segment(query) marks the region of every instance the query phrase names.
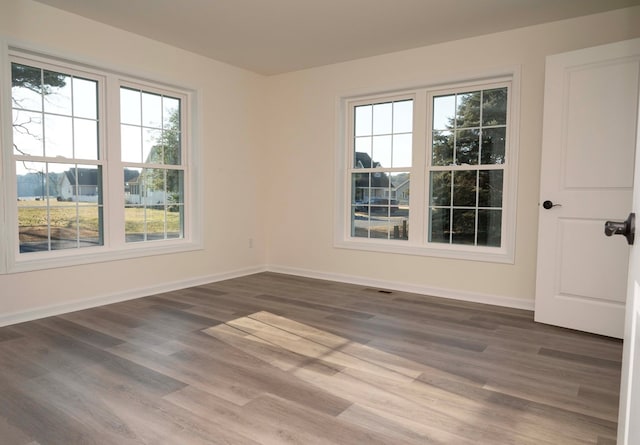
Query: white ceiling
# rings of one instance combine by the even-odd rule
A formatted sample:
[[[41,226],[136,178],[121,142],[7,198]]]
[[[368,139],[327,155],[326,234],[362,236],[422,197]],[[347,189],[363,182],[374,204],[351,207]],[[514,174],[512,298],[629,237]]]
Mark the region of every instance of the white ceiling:
[[[262,74],[271,75],[438,43],[640,4],[640,0],[35,0],[40,2],[218,60]]]

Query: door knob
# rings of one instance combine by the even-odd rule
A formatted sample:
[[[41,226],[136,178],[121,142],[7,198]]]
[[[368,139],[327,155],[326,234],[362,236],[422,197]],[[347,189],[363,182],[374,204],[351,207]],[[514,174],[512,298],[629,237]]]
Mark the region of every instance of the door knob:
[[[633,245],[635,236],[635,213],[630,213],[627,219],[621,222],[617,221],[607,221],[605,224],[604,232],[606,236],[619,235],[625,236],[629,245]]]
[[[544,209],[550,209],[553,207],[557,206],[561,206],[561,204],[555,204],[551,201],[549,200],[545,200],[542,205]]]

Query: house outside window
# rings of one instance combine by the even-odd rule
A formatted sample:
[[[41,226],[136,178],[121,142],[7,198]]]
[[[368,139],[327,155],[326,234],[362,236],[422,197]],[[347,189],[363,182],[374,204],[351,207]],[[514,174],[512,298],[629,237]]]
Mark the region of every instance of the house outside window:
[[[487,81],[459,84],[446,87],[413,89],[396,95],[371,96],[343,100],[346,120],[343,155],[346,177],[340,214],[344,216],[338,227],[337,247],[499,262],[513,262],[515,230],[515,187],[517,108],[514,99],[515,74]]]
[[[7,202],[18,203],[8,214],[13,220],[9,231],[12,236],[13,256],[9,269],[28,270],[63,264],[85,263],[88,258],[131,257],[197,248],[195,243],[192,200],[188,192],[195,181],[190,171],[189,115],[191,92],[99,69],[89,68],[60,60],[11,50],[11,151],[4,154],[11,162],[6,186]],[[106,103],[119,104],[117,108],[107,108]]]

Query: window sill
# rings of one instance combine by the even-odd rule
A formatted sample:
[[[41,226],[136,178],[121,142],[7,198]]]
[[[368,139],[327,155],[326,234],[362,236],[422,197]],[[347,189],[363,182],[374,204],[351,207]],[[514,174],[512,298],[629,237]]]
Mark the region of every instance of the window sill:
[[[443,245],[440,247],[432,244],[428,245],[418,245],[407,242],[388,240],[347,239],[337,241],[333,244],[335,248],[387,253],[453,259],[472,261],[512,264],[514,263],[514,254],[503,248],[480,247],[476,247],[472,250],[465,246],[455,245]]]
[[[7,274],[60,268],[130,259],[194,251],[203,249],[203,244],[183,240],[165,241],[142,246],[138,243],[110,250],[106,247],[87,248],[79,250],[67,251],[48,252],[23,254],[18,257],[14,263],[8,267]]]

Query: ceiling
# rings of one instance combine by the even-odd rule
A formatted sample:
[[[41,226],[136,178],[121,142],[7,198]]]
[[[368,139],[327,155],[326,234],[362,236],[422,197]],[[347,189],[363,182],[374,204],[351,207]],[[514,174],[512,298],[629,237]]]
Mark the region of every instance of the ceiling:
[[[601,12],[640,4],[640,0],[35,0],[43,3],[214,59],[266,75],[271,75],[376,55],[531,25]]]

